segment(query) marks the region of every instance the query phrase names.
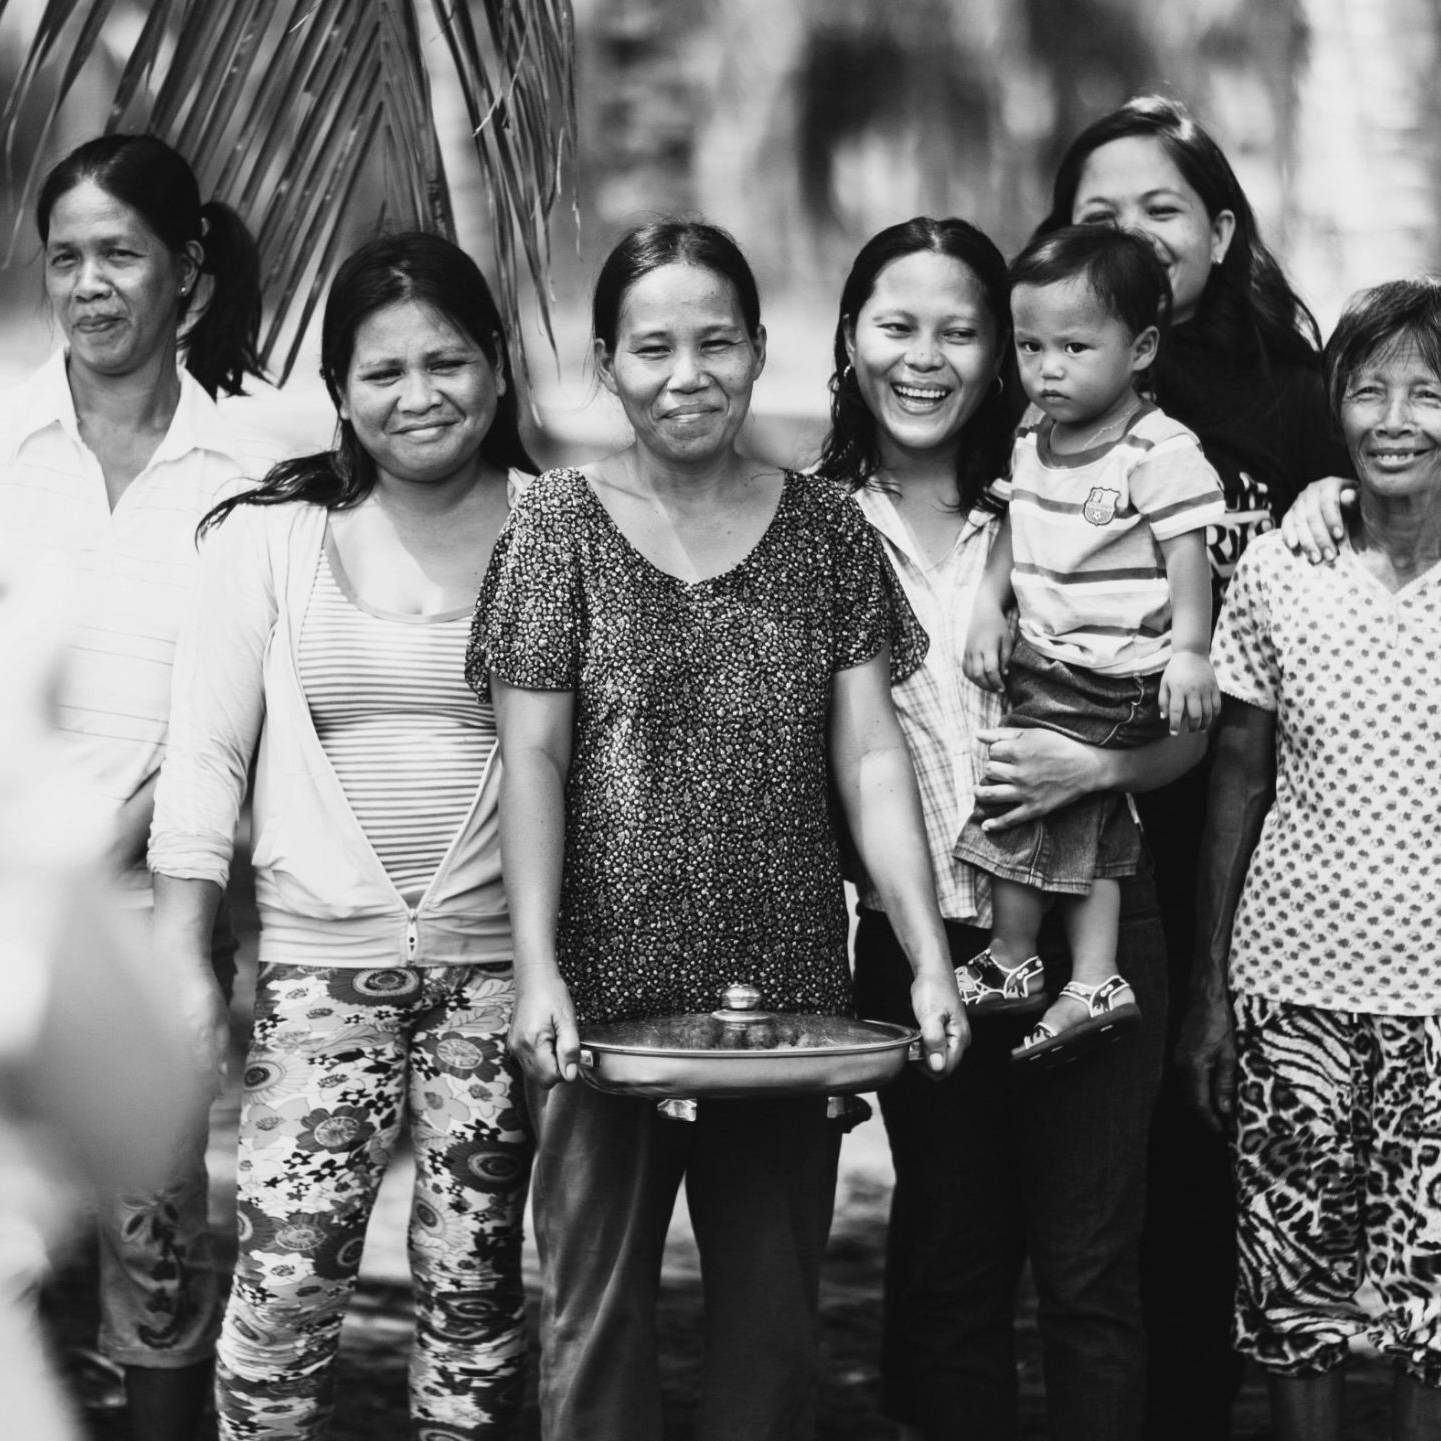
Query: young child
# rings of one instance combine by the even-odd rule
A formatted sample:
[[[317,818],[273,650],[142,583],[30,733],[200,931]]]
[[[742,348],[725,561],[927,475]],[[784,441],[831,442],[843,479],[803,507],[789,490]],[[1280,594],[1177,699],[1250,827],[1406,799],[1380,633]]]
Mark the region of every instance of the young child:
[[[1011,266],[1012,311],[1020,378],[1031,405],[1017,434],[1010,478],[996,489],[1010,503],[977,596],[964,657],[964,673],[978,685],[1007,692],[1009,726],[1046,726],[1091,745],[1132,748],[1170,732],[1206,728],[1216,714],[1220,696],[1209,660],[1210,584],[1204,529],[1225,514],[1220,482],[1192,433],[1137,395],[1136,380],[1156,358],[1170,306],[1169,277],[1148,240],[1123,231],[1086,225],[1053,232],[1030,246]],[[1035,941],[1050,898],[1058,897],[1072,958],[1072,977],[1012,1058],[1053,1064],[1140,1022],[1133,992],[1115,968],[1121,877],[1136,872],[1141,836],[1128,796],[1101,793],[1009,830],[988,833],[979,808],[963,829],[954,854],[992,875],[993,931],[990,947],[957,972],[963,999],[974,1012],[1040,1010],[1048,1003]],[[1014,643],[1008,611],[1013,598],[1020,618]]]

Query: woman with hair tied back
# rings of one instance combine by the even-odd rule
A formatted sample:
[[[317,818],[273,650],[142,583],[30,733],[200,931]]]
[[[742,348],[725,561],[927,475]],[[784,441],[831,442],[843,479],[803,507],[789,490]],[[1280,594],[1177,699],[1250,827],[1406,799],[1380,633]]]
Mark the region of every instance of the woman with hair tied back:
[[[1174,298],[1173,326],[1151,378],[1154,403],[1194,433],[1222,482],[1227,514],[1207,531],[1216,615],[1227,583],[1248,542],[1285,520],[1287,534],[1323,537],[1339,483],[1352,469],[1326,405],[1316,323],[1263,242],[1248,199],[1220,146],[1178,102],[1144,94],[1094,122],[1071,143],[1056,172],[1052,208],[1036,234],[1075,224],[1117,225],[1146,235],[1168,270]],[[1188,1106],[1175,1066],[1168,1063],[1153,1125],[1143,1271],[1149,1352],[1147,1435],[1154,1441],[1220,1441],[1227,1436],[1241,1368],[1229,1338],[1235,1263],[1231,1185],[1225,1146]],[[1154,863],[1170,962],[1168,1053],[1173,1055],[1196,945],[1195,887],[1206,808],[1206,767],[1137,800]],[[1309,542],[1320,553],[1331,541]]]
[[[87,141],[54,165],[41,185],[36,208],[46,294],[64,341],[57,353],[0,404],[0,542],[23,561],[58,575],[55,591],[70,601],[56,723],[71,766],[112,808],[111,863],[130,905],[147,920],[152,889],[142,861],[156,778],[166,743],[173,650],[196,567],[194,533],[197,520],[236,485],[263,474],[281,453],[271,443],[246,433],[214,401],[259,372],[256,339],[261,309],[255,246],[238,217],[222,203],[203,201],[186,159],[153,135],[113,135]],[[206,1097],[200,1101],[170,1181],[155,1193],[103,1199],[100,1204],[101,1352],[123,1369],[131,1430],[146,1441],[193,1441],[208,1384],[219,1301],[207,1230]],[[217,929],[213,959],[220,986],[229,988],[234,945],[223,922]],[[203,1011],[216,987],[207,932],[203,979],[190,997]]]
[[[375,1194],[402,1132],[408,1132],[417,1166],[409,1239],[418,1320],[410,1373],[412,1427],[429,1441],[509,1437],[521,1402],[525,1351],[519,1245],[531,1147],[526,1108],[505,1048],[512,996],[512,944],[497,842],[499,767],[493,716],[465,687],[463,661],[474,597],[511,503],[532,466],[519,433],[516,391],[496,306],[475,263],[446,239],[414,232],[368,242],[339,268],[322,324],[321,370],[340,417],[335,449],[277,465],[258,487],[225,500],[206,517],[197,598],[177,657],[171,745],[159,788],[149,861],[156,874],[156,946],[200,972],[211,916],[227,879],[236,821],[254,757],[253,859],[261,924],[255,1013],[238,1134],[239,1257],[218,1351],[220,1434],[225,1438],[322,1438],[334,1399],[332,1365]]]
[[[1144,1373],[1137,1257],[1143,1209],[1145,1144],[1164,1036],[1165,960],[1153,885],[1145,865],[1120,880],[1116,957],[1140,1004],[1136,1032],[1059,1070],[1024,1075],[1010,1055],[1027,1033],[1026,1005],[976,1008],[971,1043],[955,1072],[937,1085],[906,1072],[879,1094],[897,1177],[888,1232],[881,1364],[883,1409],[905,1441],[1010,1441],[1017,1433],[1016,1294],[1028,1258],[1037,1286],[1049,1432],[1058,1441],[1137,1441]],[[921,665],[891,690],[921,789],[930,861],[953,965],[963,967],[986,946],[992,915],[989,877],[953,853],[972,806],[984,802],[1001,832],[1091,796],[1165,784],[1198,759],[1205,744],[1198,735],[1169,736],[1129,750],[1101,749],[1050,729],[1002,726],[1002,701],[964,675],[967,630],[1000,522],[990,487],[1006,470],[1019,411],[1005,260],[987,237],[964,220],[918,217],[877,233],[859,250],[842,290],[835,329],[831,421],[819,469],[851,492],[877,536],[931,644]],[[911,1020],[908,974],[889,899],[863,874],[854,955],[859,1013],[902,1024]],[[1053,920],[1042,929],[1039,950],[1053,992],[1070,974],[1065,940]]]
[[[517,1000],[512,1040],[527,1070],[538,1132],[534,1209],[543,1280],[541,1410],[546,1441],[659,1441],[662,1431],[654,1310],[667,1224],[683,1178],[702,1262],[706,1348],[694,1431],[699,1441],[806,1441],[813,1433],[820,1262],[830,1224],[840,1135],[823,1096],[699,1100],[693,1123],[668,1119],[647,1099],[602,1093],[578,1081],[578,1025],[712,1010],[723,986],[744,977],[777,1012],[849,1013],[847,928],[829,782],[894,920],[930,1074],[952,1070],[967,1035],[932,891],[914,779],[889,698],[888,677],[911,672],[925,645],[859,512],[825,480],[770,469],[735,448],[766,353],[756,281],[732,238],[703,222],[663,221],[630,232],[603,263],[593,301],[594,355],[602,384],[620,400],[635,444],[584,468],[547,471],[515,510],[479,596],[468,674],[482,696],[494,693],[505,763],[503,853],[516,922]]]

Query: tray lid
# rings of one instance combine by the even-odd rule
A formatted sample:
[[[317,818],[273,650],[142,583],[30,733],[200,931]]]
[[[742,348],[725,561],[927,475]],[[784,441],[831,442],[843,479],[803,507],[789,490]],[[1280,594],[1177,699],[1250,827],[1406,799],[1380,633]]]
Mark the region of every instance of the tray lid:
[[[808,1053],[845,1052],[868,1046],[888,1047],[910,1042],[919,1032],[886,1023],[819,1014],[770,1012],[760,1009],[760,993],[755,987],[739,983],[726,988],[716,1011],[616,1021],[589,1026],[582,1037],[583,1044],[621,1051],[650,1052],[804,1051]]]

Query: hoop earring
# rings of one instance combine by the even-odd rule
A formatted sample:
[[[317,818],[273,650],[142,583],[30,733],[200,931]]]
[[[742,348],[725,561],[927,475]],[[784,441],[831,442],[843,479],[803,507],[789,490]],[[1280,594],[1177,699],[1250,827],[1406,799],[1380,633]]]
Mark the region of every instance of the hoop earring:
[[[855,373],[853,364],[848,362],[840,373],[839,382],[843,385],[854,378]]]
[[[998,371],[994,378],[994,382],[997,396],[1003,394],[1005,389],[1004,378]]]

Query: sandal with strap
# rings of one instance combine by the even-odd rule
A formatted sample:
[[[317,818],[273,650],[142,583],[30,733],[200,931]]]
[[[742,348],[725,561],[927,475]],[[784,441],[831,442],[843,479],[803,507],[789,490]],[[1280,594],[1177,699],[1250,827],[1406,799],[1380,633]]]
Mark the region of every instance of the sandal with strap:
[[[1044,1067],[1062,1064],[1139,1026],[1141,1013],[1129,983],[1117,973],[1093,987],[1073,980],[1064,985],[1058,995],[1080,1002],[1086,1009],[1086,1017],[1061,1030],[1044,1021],[1035,1026],[1022,1044],[1011,1052],[1012,1061]]]
[[[1031,956],[1014,968],[1007,969],[996,962],[988,948],[954,970],[962,1003],[968,1012],[994,1015],[1025,1014],[1045,1009],[1051,1000],[1045,990],[1044,968],[1039,956]]]

